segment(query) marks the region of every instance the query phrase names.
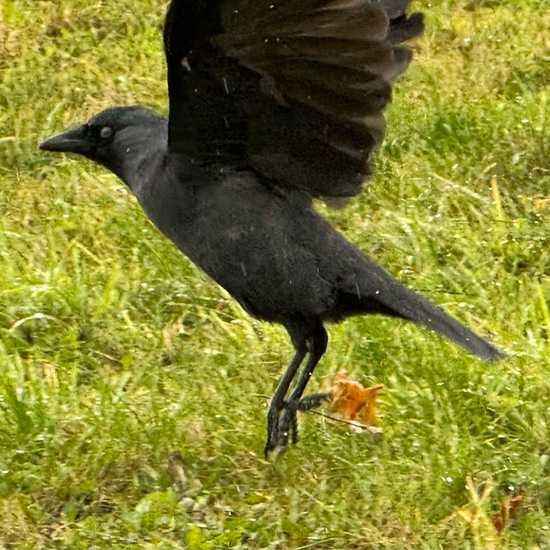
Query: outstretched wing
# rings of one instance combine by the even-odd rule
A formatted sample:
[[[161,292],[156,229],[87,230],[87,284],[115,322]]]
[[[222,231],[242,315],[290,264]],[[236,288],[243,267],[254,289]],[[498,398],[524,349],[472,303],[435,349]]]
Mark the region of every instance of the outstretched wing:
[[[225,168],[253,170],[279,185],[303,188],[313,196],[344,197],[357,194],[369,173],[369,157],[384,137],[383,109],[391,98],[391,83],[408,65],[411,54],[401,43],[419,34],[423,27],[421,14],[404,15],[410,0],[173,0],[167,14],[164,35],[167,60],[170,103],[169,126],[169,149],[189,155],[194,163],[219,171]]]

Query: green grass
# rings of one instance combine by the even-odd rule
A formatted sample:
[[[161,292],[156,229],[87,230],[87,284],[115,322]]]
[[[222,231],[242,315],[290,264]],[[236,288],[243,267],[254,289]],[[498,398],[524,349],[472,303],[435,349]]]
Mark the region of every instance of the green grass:
[[[43,154],[36,149],[39,139],[78,122],[109,105],[139,103],[167,110],[160,28],[165,3],[149,0],[111,2],[2,0],[0,16],[0,548],[413,548],[546,548],[550,546],[550,244],[549,11],[542,0],[442,0],[437,7],[418,1],[427,14],[427,34],[415,44],[415,63],[397,85],[375,174],[364,194],[342,211],[321,210],[352,240],[403,281],[427,295],[509,352],[507,360],[487,365],[417,326],[381,318],[357,318],[330,328],[331,344],[310,386],[317,390],[343,367],[364,384],[385,384],[378,410],[384,437],[351,435],[346,428],[311,414],[301,417],[301,442],[273,464],[263,460],[266,401],[293,350],[282,328],[254,322],[154,229],[116,178],[84,160]],[[507,494],[524,493],[524,504],[499,534],[490,521]]]

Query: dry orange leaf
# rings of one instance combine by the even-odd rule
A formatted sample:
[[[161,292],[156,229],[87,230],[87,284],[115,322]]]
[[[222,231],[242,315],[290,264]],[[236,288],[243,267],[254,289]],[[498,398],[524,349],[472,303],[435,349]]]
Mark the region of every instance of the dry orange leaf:
[[[334,377],[332,392],[332,399],[329,405],[331,412],[338,416],[347,420],[357,420],[362,422],[369,426],[376,426],[376,398],[383,385],[377,385],[365,388],[358,382],[350,380],[347,371],[341,371]]]
[[[505,529],[510,519],[512,519],[517,512],[524,499],[524,495],[520,493],[521,494],[511,495],[502,499],[501,504],[500,511],[492,516],[492,523],[496,530],[500,534]]]

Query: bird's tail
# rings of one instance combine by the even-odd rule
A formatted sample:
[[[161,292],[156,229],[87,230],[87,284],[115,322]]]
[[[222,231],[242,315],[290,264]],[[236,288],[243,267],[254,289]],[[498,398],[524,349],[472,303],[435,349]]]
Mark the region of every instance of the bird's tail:
[[[473,354],[487,361],[494,361],[504,357],[505,353],[446,313],[442,309],[393,279],[389,285],[383,285],[381,289],[376,296],[376,300],[395,315],[422,324],[455,342]]]

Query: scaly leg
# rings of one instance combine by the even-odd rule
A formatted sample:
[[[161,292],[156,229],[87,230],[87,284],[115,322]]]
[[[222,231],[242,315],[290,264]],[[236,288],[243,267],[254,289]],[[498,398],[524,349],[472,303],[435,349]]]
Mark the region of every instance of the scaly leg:
[[[297,442],[297,410],[307,410],[319,405],[323,400],[327,399],[327,394],[314,394],[301,399],[307,385],[317,364],[326,350],[328,339],[327,334],[320,320],[316,321],[313,331],[308,335],[307,342],[307,348],[309,353],[309,357],[289,398],[285,403],[283,412],[280,419],[278,433],[279,438],[278,445],[281,447],[286,447],[290,435],[293,444]]]
[[[318,361],[326,347],[327,337],[320,320],[316,318],[306,318],[298,316],[287,320],[284,324],[291,338],[295,351],[294,355],[279,383],[274,394],[268,411],[267,426],[267,439],[264,451],[266,456],[278,446],[285,447],[288,439],[288,426],[285,430],[285,434],[281,434],[281,412],[285,410],[289,402],[285,399],[294,378],[307,353],[311,354],[305,368],[301,374],[296,387],[291,394],[291,400],[296,399],[298,394],[303,392],[315,365],[312,361],[312,357],[318,356],[314,363]],[[297,414],[294,410],[294,419]],[[286,427],[286,421],[282,427]]]
[[[271,401],[267,417],[267,439],[263,454],[267,457],[268,453],[276,448],[280,439],[279,432],[279,416],[285,405],[285,397],[292,381],[306,354],[306,345],[300,347],[296,347],[296,351],[282,378],[281,378]]]

